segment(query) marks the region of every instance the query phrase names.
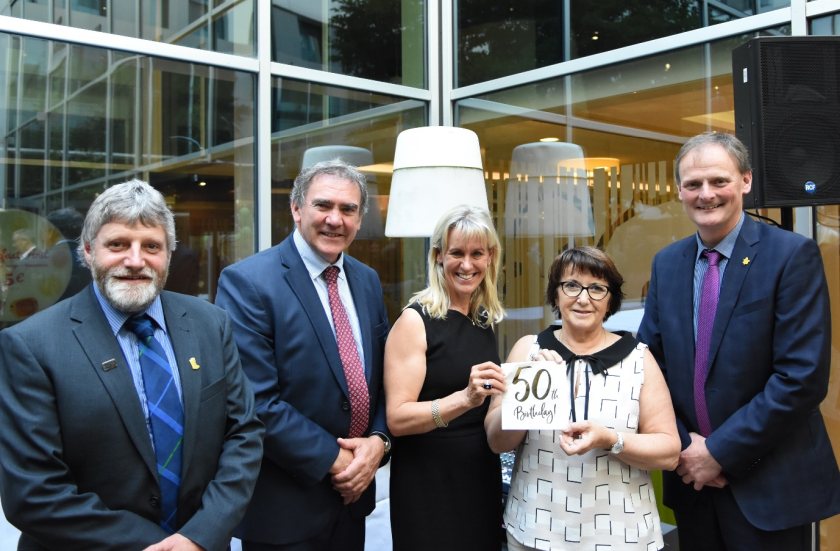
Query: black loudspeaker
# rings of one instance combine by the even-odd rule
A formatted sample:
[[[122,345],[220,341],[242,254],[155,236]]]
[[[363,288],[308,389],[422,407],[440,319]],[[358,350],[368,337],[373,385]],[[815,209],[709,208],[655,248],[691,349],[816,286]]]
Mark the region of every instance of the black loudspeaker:
[[[749,149],[753,168],[752,192],[743,200],[746,208],[809,206],[824,204],[840,204],[840,37],[758,37],[734,49],[732,53],[736,134]]]

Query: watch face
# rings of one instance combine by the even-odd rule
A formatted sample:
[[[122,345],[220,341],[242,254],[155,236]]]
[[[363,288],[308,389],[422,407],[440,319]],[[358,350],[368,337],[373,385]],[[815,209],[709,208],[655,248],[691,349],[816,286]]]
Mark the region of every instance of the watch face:
[[[617,440],[610,450],[611,454],[620,454],[623,450],[624,444],[623,437],[621,433],[617,433]]]

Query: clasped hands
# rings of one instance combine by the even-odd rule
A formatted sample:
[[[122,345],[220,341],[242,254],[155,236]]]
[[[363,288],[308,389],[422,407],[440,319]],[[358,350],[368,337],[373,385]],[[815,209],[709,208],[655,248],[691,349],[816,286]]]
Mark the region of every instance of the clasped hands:
[[[705,486],[722,488],[729,483],[722,473],[722,468],[708,450],[705,443],[706,438],[694,432],[690,433],[691,443],[680,454],[680,459],[676,472],[685,484],[693,484],[694,489],[698,491]]]
[[[384,444],[381,438],[375,435],[369,437],[349,438],[338,438],[339,453],[330,471],[333,488],[342,496],[345,506],[358,500],[373,480],[384,455]]]
[[[204,548],[196,544],[192,541],[179,533],[176,533],[169,536],[157,543],[145,548],[144,551],[204,551]]]

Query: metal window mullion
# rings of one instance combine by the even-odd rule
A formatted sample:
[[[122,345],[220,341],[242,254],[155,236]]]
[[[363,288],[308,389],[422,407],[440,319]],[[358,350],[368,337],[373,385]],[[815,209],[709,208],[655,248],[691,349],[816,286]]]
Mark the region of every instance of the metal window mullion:
[[[272,65],[271,60],[271,3],[256,1],[257,26],[256,30],[258,70],[255,95],[256,105],[254,126],[255,130],[255,178],[254,193],[256,222],[257,250],[263,250],[271,247],[271,201],[272,195],[271,164],[271,135],[272,117],[271,94]]]

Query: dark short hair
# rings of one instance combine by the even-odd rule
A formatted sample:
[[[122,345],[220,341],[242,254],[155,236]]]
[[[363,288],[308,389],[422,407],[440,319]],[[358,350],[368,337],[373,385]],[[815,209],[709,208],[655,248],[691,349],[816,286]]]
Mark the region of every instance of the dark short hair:
[[[604,252],[597,248],[589,246],[583,246],[565,250],[555,258],[549,269],[546,297],[547,301],[559,318],[560,313],[557,303],[557,292],[562,280],[563,274],[566,270],[583,272],[605,280],[610,291],[609,298],[609,305],[604,320],[620,310],[624,295],[622,288],[624,280],[611,258]]]
[[[679,171],[679,166],[684,157],[696,149],[702,147],[709,145],[719,145],[726,151],[735,162],[740,173],[744,174],[751,171],[749,152],[743,142],[735,136],[731,134],[719,132],[706,132],[694,136],[686,141],[679,151],[676,157],[674,166],[675,180],[678,186],[681,184],[681,177]]]

